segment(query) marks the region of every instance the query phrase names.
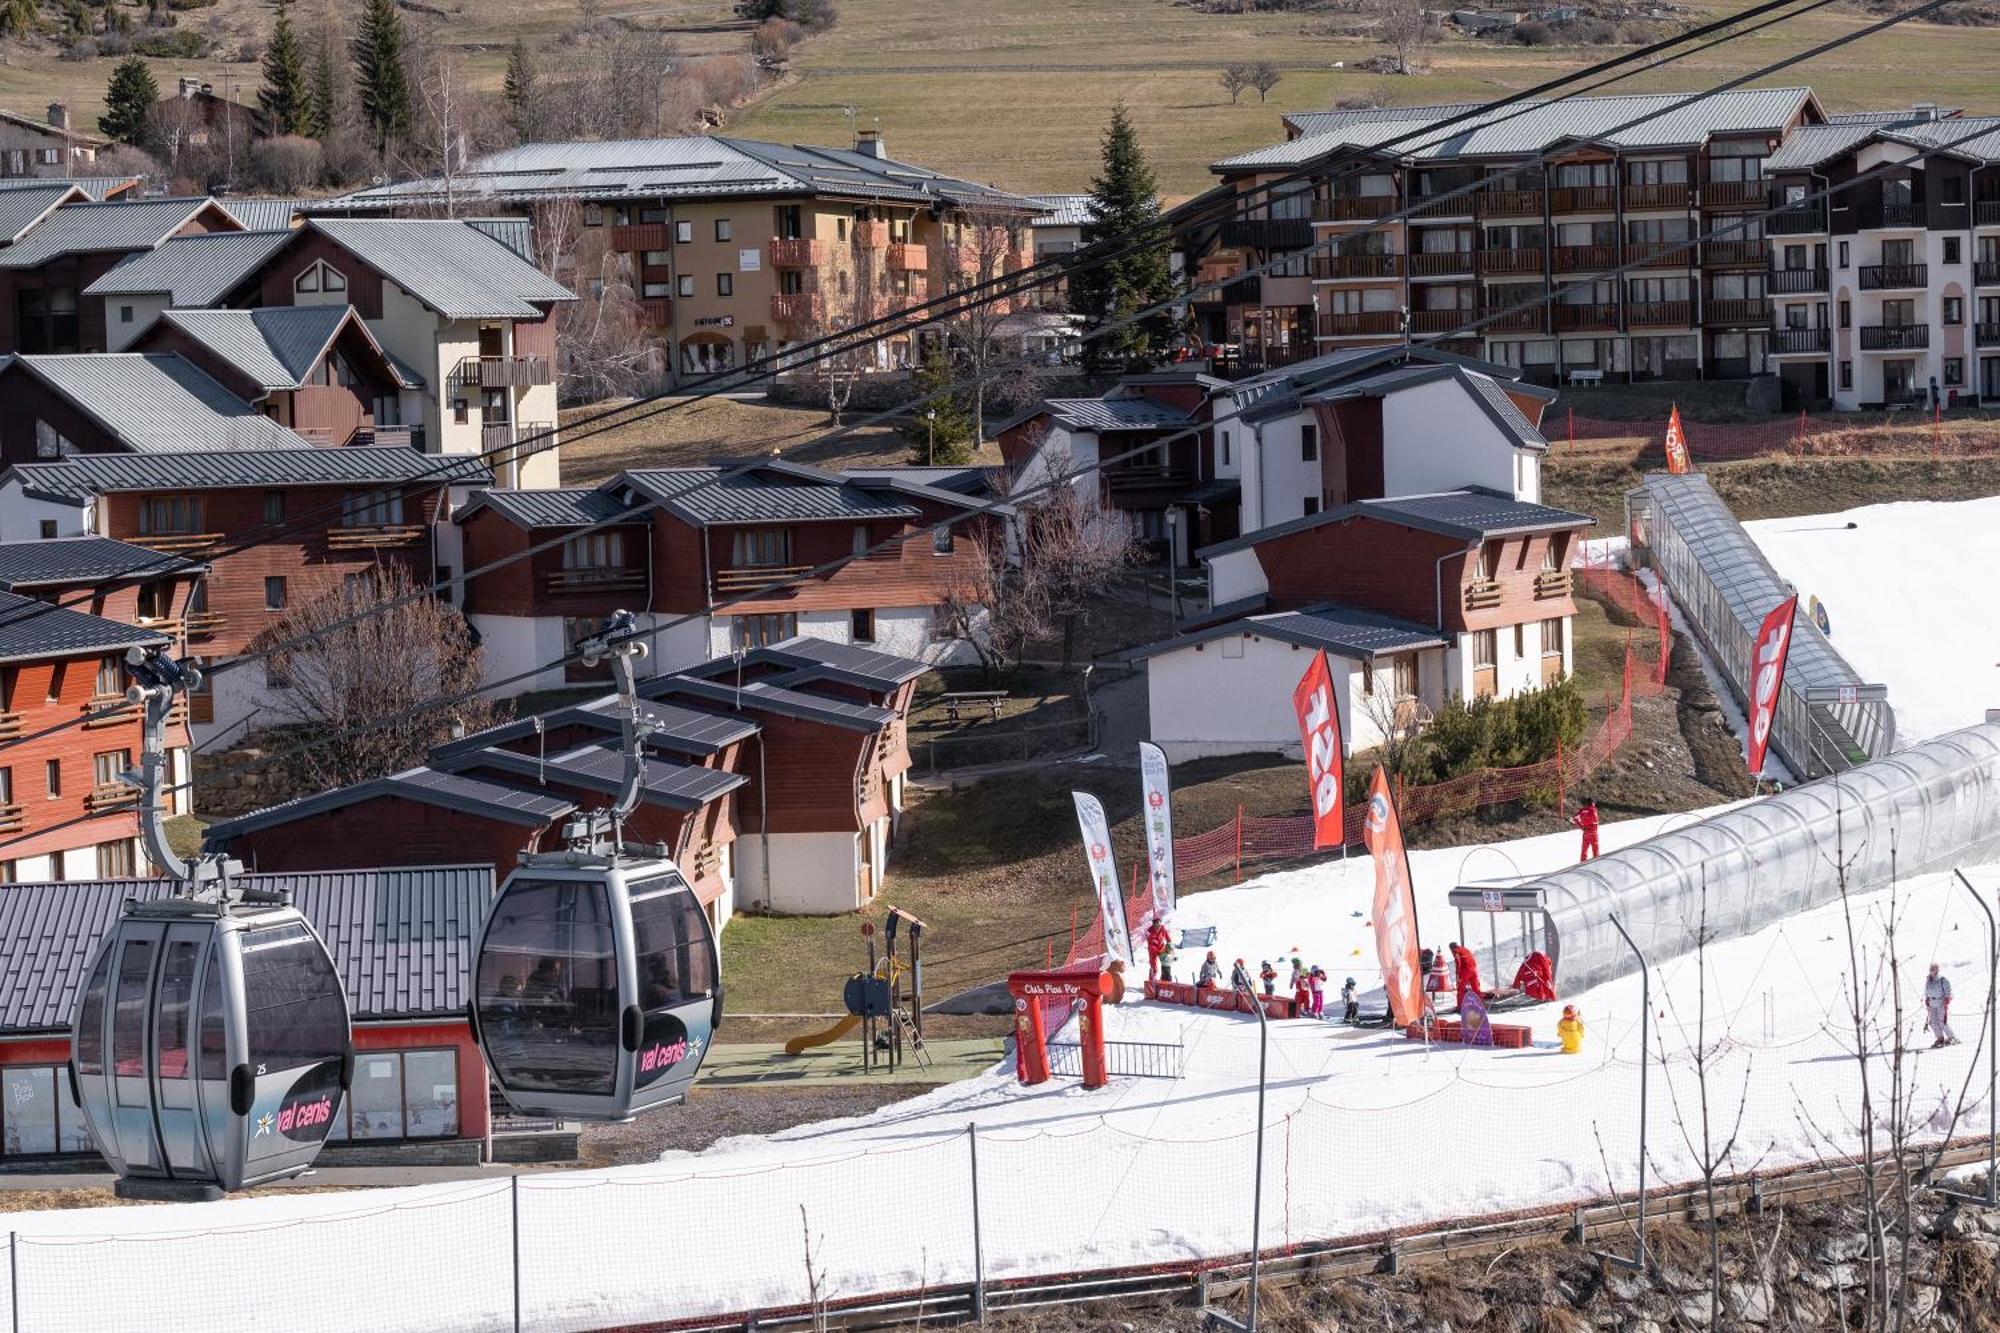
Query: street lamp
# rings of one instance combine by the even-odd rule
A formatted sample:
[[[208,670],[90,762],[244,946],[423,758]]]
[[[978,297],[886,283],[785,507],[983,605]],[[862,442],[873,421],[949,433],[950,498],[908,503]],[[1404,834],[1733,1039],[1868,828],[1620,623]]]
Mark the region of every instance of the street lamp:
[[[1249,1000],[1260,1025],[1259,1067],[1255,1148],[1255,1177],[1253,1181],[1252,1256],[1247,1322],[1239,1322],[1221,1310],[1211,1309],[1206,1313],[1211,1326],[1237,1333],[1256,1333],[1258,1325],[1259,1287],[1261,1268],[1261,1203],[1265,1134],[1265,1108],[1267,1083],[1268,1027],[1267,1013],[1261,999],[1247,983],[1238,983],[1237,991]]]
[[[934,466],[935,428],[936,411],[934,407],[926,410],[926,417],[928,429],[927,456],[927,465]]]

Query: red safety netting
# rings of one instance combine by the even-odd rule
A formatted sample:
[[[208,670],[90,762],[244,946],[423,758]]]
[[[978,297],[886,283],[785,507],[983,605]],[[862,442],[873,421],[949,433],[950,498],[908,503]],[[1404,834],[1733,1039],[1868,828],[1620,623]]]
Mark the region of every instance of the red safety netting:
[[[1780,454],[1837,456],[1894,450],[1971,455],[1993,454],[2000,440],[1988,426],[1943,414],[1942,409],[1885,413],[1878,419],[1820,417],[1805,413],[1749,423],[1705,423],[1682,418],[1690,453],[1694,461],[1739,459]],[[1637,439],[1663,456],[1666,418],[1650,422],[1593,418],[1570,411],[1543,420],[1544,433],[1559,445]]]

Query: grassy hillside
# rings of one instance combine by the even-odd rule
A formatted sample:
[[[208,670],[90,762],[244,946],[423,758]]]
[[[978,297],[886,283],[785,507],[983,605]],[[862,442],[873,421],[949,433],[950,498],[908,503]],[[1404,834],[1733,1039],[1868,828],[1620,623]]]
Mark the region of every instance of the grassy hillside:
[[[1490,97],[1612,53],[1613,48],[1531,48],[1452,38],[1425,53],[1430,72],[1416,78],[1367,74],[1352,67],[1380,51],[1362,15],[1297,13],[1205,14],[1171,0],[840,0],[840,24],[796,51],[789,76],[732,119],[730,130],[789,141],[844,142],[854,123],[882,128],[895,155],[1023,191],[1083,189],[1094,168],[1097,135],[1115,99],[1128,102],[1169,195],[1191,194],[1209,182],[1208,162],[1281,137],[1278,115],[1356,97],[1400,103]],[[1990,83],[2000,35],[1987,30],[1913,23],[1776,77],[1815,85],[1831,109],[1892,105],[1918,96],[1977,109],[2000,109]],[[544,49],[544,65],[558,65],[581,8],[564,0],[403,0],[414,21],[433,21],[469,54],[475,76],[497,87],[504,46],[518,33]],[[1855,9],[1832,7],[1619,85],[1643,90],[1688,89],[1741,73],[1873,20]],[[54,95],[68,99],[86,128],[96,121],[110,60],[60,60],[54,42],[0,48],[0,107],[36,113]],[[616,23],[671,32],[688,56],[745,50],[746,34],[727,0],[608,0],[592,8]],[[273,10],[267,0],[219,0],[212,8],[183,12],[181,24],[212,32],[226,51],[255,51]],[[1213,77],[1223,63],[1259,58],[1280,64],[1286,77],[1262,106],[1253,92],[1232,107]],[[255,63],[155,61],[162,87],[187,72],[250,97],[259,79]],[[1922,89],[1882,76],[1889,70],[1922,71]],[[1719,0],[1698,16],[1740,11],[1748,0]],[[314,19],[315,0],[294,7],[302,23]]]

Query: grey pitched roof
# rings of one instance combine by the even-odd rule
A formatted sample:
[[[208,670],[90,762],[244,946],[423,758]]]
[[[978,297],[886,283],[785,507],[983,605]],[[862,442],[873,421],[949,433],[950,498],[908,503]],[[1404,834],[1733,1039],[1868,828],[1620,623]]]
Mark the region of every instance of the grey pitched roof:
[[[294,220],[311,201],[298,198],[268,197],[231,197],[219,197],[216,201],[220,207],[243,227],[250,230],[290,230]]]
[[[204,572],[206,564],[107,537],[81,536],[41,540],[0,542],[0,590],[54,587],[73,584],[95,584],[142,573],[149,578]]]
[[[1985,165],[2000,161],[2000,117],[1972,117],[1940,119],[1907,118],[1900,120],[1868,122],[1847,121],[1830,125],[1801,127],[1764,161],[1766,172],[1811,169],[1871,142],[1894,143],[1926,151],[1941,150],[1950,155]]]
[[[139,453],[198,451],[277,450],[308,447],[302,438],[232,394],[200,368],[176,354],[96,353],[92,354],[40,354],[14,357],[4,373],[29,373],[89,417],[124,447]]]
[[[468,224],[453,220],[375,219],[313,217],[304,229],[322,233],[447,319],[538,318],[545,304],[576,299],[573,294],[499,240]]]
[[[855,520],[919,517],[917,508],[882,497],[860,481],[794,464],[776,462],[740,468],[716,466],[628,471],[613,479],[606,489],[628,487],[690,524]]]
[[[1243,421],[1255,422],[1286,414],[1310,404],[1356,398],[1379,397],[1432,384],[1450,382],[1460,386],[1474,404],[1514,446],[1540,452],[1548,448],[1547,440],[1528,420],[1498,381],[1487,375],[1458,366],[1412,363],[1341,381],[1331,387],[1301,394],[1270,393],[1239,415]]]
[[[369,485],[403,481],[466,484],[490,483],[491,471],[475,457],[428,456],[397,446],[318,448],[306,446],[285,450],[140,454],[77,454],[57,462],[18,464],[0,472],[0,478],[17,477],[27,493],[61,502],[81,503],[96,495],[116,491],[224,489],[266,486]]]
[[[351,320],[380,352],[380,347],[350,306],[309,305],[246,309],[167,310],[158,322],[176,327],[265,390],[290,390],[302,386],[335,338]]]
[[[172,306],[199,307],[216,304],[253,275],[292,236],[291,230],[255,230],[238,232],[216,232],[170,237],[152,250],[130,255],[83,290],[95,296],[166,294]]]
[[[757,725],[742,718],[660,702],[645,704],[642,714],[653,728],[648,747],[678,753],[708,756],[757,733]],[[432,758],[444,767],[454,766],[462,754],[507,745],[536,735],[537,715],[508,721],[434,748]],[[621,729],[618,696],[608,694],[581,704],[538,715],[546,732],[575,725],[593,728],[612,735]]]
[[[466,218],[469,225],[500,242],[525,259],[533,262],[532,223],[530,219],[523,217]]]
[[[204,835],[207,846],[224,848],[231,839],[376,799],[391,798],[408,800],[471,816],[533,828],[542,827],[576,810],[573,803],[545,793],[521,790],[504,784],[429,767],[421,767],[285,802],[209,826]]]
[[[930,666],[924,662],[849,644],[802,635],[749,651],[746,662],[766,662],[803,670],[817,677],[872,689],[891,690],[930,671]],[[725,668],[734,664],[723,662]]]
[[[1123,653],[1124,660],[1140,660],[1238,634],[1254,634],[1350,658],[1374,658],[1387,654],[1444,646],[1445,641],[1434,627],[1331,603],[1299,611],[1277,612],[1228,620]]]
[[[1395,121],[1415,121],[1430,123],[1477,111],[1486,104],[1478,102],[1435,104],[1425,106],[1393,106],[1339,109],[1319,112],[1290,113],[1281,117],[1282,122],[1299,137],[1321,134],[1353,126]]]
[[[1194,419],[1186,411],[1139,396],[1131,395],[1090,398],[1047,399],[1042,402],[1054,421],[1072,431],[1114,432],[1170,429],[1188,425]]]
[[[46,138],[59,140],[78,145],[98,148],[107,147],[110,141],[73,128],[65,129],[50,125],[46,120],[31,115],[0,109],[0,120],[40,134]]]
[[[1447,492],[1364,500],[1257,529],[1231,540],[1203,547],[1194,554],[1205,560],[1327,524],[1358,518],[1371,518],[1431,532],[1469,544],[1492,537],[1581,528],[1596,524],[1592,516],[1523,501],[1481,487]]]
[[[1553,401],[1557,392],[1522,380],[1520,368],[1453,353],[1425,344],[1399,344],[1390,346],[1343,348],[1220,386],[1216,390],[1242,404],[1273,391],[1284,390],[1305,394],[1394,366],[1410,364],[1458,366],[1505,382],[1510,390]]]
[[[261,889],[287,892],[326,942],[358,1020],[462,1015],[477,937],[494,892],[492,866],[434,866],[247,875],[240,881]],[[0,971],[0,1034],[56,1033],[69,1029],[85,974],[99,941],[115,925],[127,899],[151,900],[171,896],[175,885],[160,878],[0,885],[0,953],[10,964]]]
[[[0,191],[0,245],[11,244],[43,219],[47,213],[64,203],[89,197],[73,186],[59,181],[18,189]]]
[[[811,194],[915,203],[972,201],[1033,212],[1036,206],[1027,199],[899,161],[838,148],[777,144],[720,135],[596,142],[531,143],[479,157],[452,178],[453,197],[461,204],[520,203],[543,199],[721,198]],[[361,190],[318,206],[323,209],[380,210],[444,197],[439,179],[424,178]]]
[[[81,253],[151,250],[211,204],[207,198],[169,198],[144,200],[70,203],[58,208],[13,245],[0,251],[0,268],[35,267],[60,256]]]
[[[619,518],[633,507],[620,504],[612,495],[593,488],[562,488],[542,490],[491,489],[483,491],[457,513],[455,521],[462,524],[475,513],[489,509],[517,526],[528,529],[548,527],[581,527]],[[631,522],[645,522],[645,513],[631,515]]]
[[[165,646],[171,641],[164,634],[9,592],[0,592],[0,663],[118,651],[135,646]]]
[[[877,731],[894,721],[895,713],[887,709],[785,688],[760,680],[738,686],[726,677],[712,680],[685,674],[647,678],[639,683],[641,695],[650,699],[679,696],[734,710],[760,711],[867,732]]]
[[[1464,112],[1464,107],[1409,108],[1403,117],[1386,116],[1315,122],[1314,133],[1215,163],[1216,172],[1274,169],[1307,164],[1344,149],[1378,149],[1391,157],[1418,161],[1466,157],[1517,158],[1536,155],[1565,142],[1589,141],[1627,150],[1699,146],[1715,135],[1779,130],[1815,102],[1809,87],[1741,89],[1712,94],[1678,107],[1690,94],[1668,93],[1569,98],[1495,109],[1465,122],[1439,128],[1439,122]]]
[[[886,480],[904,479],[936,489],[976,498],[991,498],[1007,472],[1003,466],[974,465],[959,467],[893,466],[877,467],[851,467],[842,469],[841,475],[866,480]]]
[[[624,781],[624,759],[616,741],[599,744],[585,744],[545,758],[494,747],[453,755],[452,764],[459,768],[492,768],[533,781],[545,779],[606,794],[618,793]],[[746,776],[701,766],[680,764],[653,758],[645,766],[642,783],[643,800],[683,811],[695,810],[747,783]]]

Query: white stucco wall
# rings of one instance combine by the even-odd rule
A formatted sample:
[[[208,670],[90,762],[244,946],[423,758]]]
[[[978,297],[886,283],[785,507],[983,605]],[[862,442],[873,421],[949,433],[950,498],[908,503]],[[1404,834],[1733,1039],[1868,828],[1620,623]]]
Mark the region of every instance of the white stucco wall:
[[[1210,575],[1210,604],[1215,607],[1269,592],[1268,578],[1253,548],[1243,548],[1210,558],[1207,563]]]
[[[467,618],[482,638],[482,680],[489,684],[512,677],[539,663],[556,662],[567,650],[560,617],[497,616],[477,613]],[[559,688],[564,685],[564,668],[559,662],[531,678],[510,683],[500,691],[500,697],[509,697],[535,690]]]
[[[1541,684],[1542,633],[1539,622],[1528,622],[1520,627],[1520,651],[1516,651],[1515,627],[1503,626],[1496,630],[1495,659],[1496,697],[1505,698],[1539,688]],[[1469,700],[1474,697],[1473,678],[1474,655],[1469,635],[1460,635],[1449,652],[1449,692]],[[1573,621],[1563,633],[1563,672],[1568,675],[1573,669]]]
[[[99,874],[97,845],[86,845],[63,852],[62,882],[74,882],[96,879]],[[53,854],[43,854],[13,859],[14,881],[20,883],[45,882],[55,880]],[[133,849],[133,864],[142,876],[147,872],[148,862],[137,838],[104,840],[108,842],[129,842]]]
[[[90,535],[95,516],[95,506],[54,503],[24,495],[19,480],[10,478],[0,485],[0,541],[25,541],[41,539],[41,523],[45,520],[54,521],[56,536]]]
[[[753,812],[736,841],[738,903],[747,908],[783,913],[824,915],[850,912],[860,907],[858,881],[860,854],[858,835],[851,832],[769,834],[769,867],[765,859],[766,837],[757,831]]]
[[[112,296],[105,298],[106,331],[106,350],[110,352],[124,351],[141,335],[170,304],[167,293],[155,294]],[[127,309],[131,314],[130,320],[123,318]]]
[[[934,613],[930,606],[874,608],[874,639],[858,646],[937,665],[954,665],[977,661],[970,647],[962,642],[939,640],[934,633]],[[840,644],[853,644],[850,611],[844,609],[801,612],[797,618],[797,632],[802,635]],[[707,632],[703,661],[729,656],[734,650],[734,617],[715,616]]]
[[[680,614],[646,613],[638,617],[640,624],[653,630],[648,640],[650,652],[637,670],[640,675],[669,674],[706,661],[717,655],[712,649],[712,619],[704,614],[685,619]]]
[[[1457,380],[1442,380],[1391,393],[1383,400],[1384,470],[1386,495],[1414,495],[1478,486],[1534,502],[1539,494],[1519,495],[1516,459],[1518,448]]]
[[[1265,421],[1249,427],[1242,490],[1242,528],[1244,532],[1301,517],[1307,512],[1306,500],[1322,496],[1323,486],[1319,448],[1310,461],[1301,457],[1301,427],[1317,424],[1309,410]]]

